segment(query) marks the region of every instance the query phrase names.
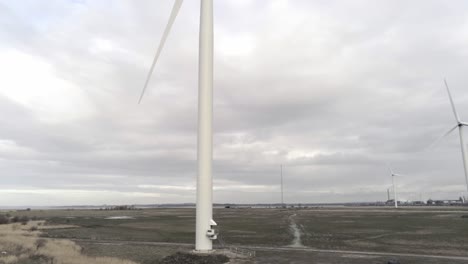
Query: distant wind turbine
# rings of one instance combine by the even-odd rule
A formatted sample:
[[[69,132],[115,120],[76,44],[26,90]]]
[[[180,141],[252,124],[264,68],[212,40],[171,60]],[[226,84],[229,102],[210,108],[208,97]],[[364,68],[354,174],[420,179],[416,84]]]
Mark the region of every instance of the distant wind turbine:
[[[467,190],[468,192],[468,171],[466,147],[465,145],[463,129],[466,126],[468,126],[468,123],[461,121],[455,107],[453,99],[447,83],[446,79],[444,79],[444,83],[446,88],[453,112],[454,115],[456,120],[456,125],[449,130],[434,142],[431,146],[433,146],[456,129],[458,126],[460,140],[462,157],[464,168],[465,175],[465,179]]]
[[[395,208],[398,208],[397,195],[397,187],[395,181],[395,176],[402,176],[402,175],[394,173],[394,172],[388,164],[387,166],[391,174],[392,179],[392,183],[394,195],[394,204]]]
[[[195,249],[198,251],[208,251],[212,250],[212,240],[216,239],[217,235],[213,229],[216,224],[212,218],[213,209],[212,196],[212,127],[213,105],[212,97],[213,95],[213,0],[201,0],[200,19],[199,46],[199,76],[198,121],[198,167],[197,190],[196,217],[196,241]],[[179,10],[182,4],[183,0],[175,0],[173,8],[151,66],[139,99],[140,104],[146,90],[156,63],[159,57]]]

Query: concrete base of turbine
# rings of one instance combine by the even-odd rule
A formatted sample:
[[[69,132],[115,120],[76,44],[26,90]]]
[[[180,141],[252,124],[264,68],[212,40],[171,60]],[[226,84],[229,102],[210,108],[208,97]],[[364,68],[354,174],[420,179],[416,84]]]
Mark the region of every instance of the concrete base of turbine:
[[[191,253],[199,255],[206,255],[216,253],[216,250],[212,249],[213,250],[192,250]]]

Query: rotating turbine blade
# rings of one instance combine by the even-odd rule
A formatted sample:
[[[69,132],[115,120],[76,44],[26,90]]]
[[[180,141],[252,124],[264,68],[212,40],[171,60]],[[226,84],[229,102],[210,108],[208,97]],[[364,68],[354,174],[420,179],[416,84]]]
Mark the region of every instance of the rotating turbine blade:
[[[457,122],[460,122],[460,120],[454,104],[453,99],[450,92],[446,79],[444,78],[445,87],[446,87],[450,101],[452,108],[454,114]]]
[[[458,127],[458,124],[456,125],[441,136],[434,141],[431,145],[428,146],[426,150],[432,149],[435,145],[436,145],[444,138],[452,132]]]
[[[393,177],[394,173],[392,169],[391,168],[389,163],[386,163],[386,165],[390,172]]]
[[[156,63],[159,57],[163,47],[170,32],[172,26],[179,11],[182,4],[183,0],[175,0],[168,22],[165,29],[161,40],[154,58],[151,67],[149,71],[141,94],[138,103],[140,104],[141,101],[143,97],[147,87],[153,71]]]

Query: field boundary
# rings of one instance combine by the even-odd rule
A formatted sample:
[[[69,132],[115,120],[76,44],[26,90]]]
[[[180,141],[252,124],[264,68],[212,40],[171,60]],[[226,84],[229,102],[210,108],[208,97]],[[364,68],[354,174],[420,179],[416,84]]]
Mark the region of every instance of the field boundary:
[[[416,254],[410,253],[401,253],[381,252],[353,251],[339,250],[335,250],[319,249],[307,247],[298,248],[290,247],[268,247],[256,246],[252,246],[248,248],[254,249],[258,251],[271,251],[275,250],[286,251],[301,251],[322,253],[326,253],[349,254],[358,255],[381,256],[386,256],[407,257],[428,258],[435,259],[458,260],[468,260],[468,256],[457,256],[435,255]]]
[[[405,257],[426,258],[434,259],[455,260],[463,260],[468,261],[468,256],[458,256],[436,255],[431,255],[407,253],[382,252],[342,250],[334,250],[320,249],[308,247],[304,247],[298,248],[285,246],[281,247],[253,246],[245,246],[241,249],[256,251],[296,251],[311,252],[324,253],[347,254],[357,255],[380,256]],[[182,246],[193,247],[196,246],[192,243],[184,243],[162,242],[140,241],[132,241],[110,240],[77,239],[63,238],[65,240],[70,240],[78,242],[85,242],[89,243],[102,244],[125,245],[125,244],[165,246]],[[59,237],[54,239],[60,239]]]
[[[227,247],[226,249],[233,253],[237,255],[241,255],[247,257],[255,257],[256,255],[256,251],[248,249],[237,247]]]

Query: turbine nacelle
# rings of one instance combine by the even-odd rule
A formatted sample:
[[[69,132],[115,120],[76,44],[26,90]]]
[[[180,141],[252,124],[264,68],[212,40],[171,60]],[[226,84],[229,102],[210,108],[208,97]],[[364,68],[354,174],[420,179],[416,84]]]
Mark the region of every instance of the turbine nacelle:
[[[461,121],[455,106],[450,90],[447,82],[445,78],[444,77],[444,82],[449,98],[454,116],[456,120],[458,128],[459,127],[464,126],[468,126],[468,123]]]
[[[394,172],[389,164],[387,163],[386,165],[390,172],[392,179],[392,184],[394,196],[394,204],[395,208],[398,208],[397,187],[396,183],[394,178],[403,175]]]
[[[458,113],[455,107],[453,99],[448,85],[446,79],[444,79],[444,82],[447,92],[451,105],[452,110],[455,118],[456,120],[456,125],[452,127],[446,132],[441,136],[434,141],[428,148],[429,149],[437,145],[437,143],[450,134],[457,128],[461,129],[464,126],[468,126],[468,123],[465,122],[460,120]]]
[[[395,173],[392,169],[390,165],[387,163],[386,165],[389,170],[392,177],[395,176],[404,176],[401,174]]]
[[[456,125],[449,130],[430,145],[429,148],[433,147],[434,146],[441,140],[452,132],[456,129],[458,128],[459,132],[461,149],[465,175],[465,179],[467,190],[468,192],[468,165],[467,156],[468,156],[464,139],[463,127],[468,126],[468,123],[461,121],[460,119],[453,100],[449,87],[445,78],[444,77],[444,82],[450,102],[453,113],[456,120]]]

